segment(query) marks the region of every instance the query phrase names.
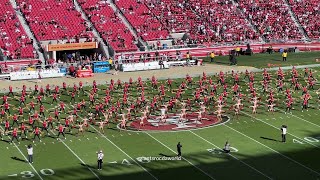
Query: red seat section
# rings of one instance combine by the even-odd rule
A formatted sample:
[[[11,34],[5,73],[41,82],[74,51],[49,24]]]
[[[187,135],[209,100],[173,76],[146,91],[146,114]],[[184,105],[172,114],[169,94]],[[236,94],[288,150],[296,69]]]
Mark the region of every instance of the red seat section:
[[[122,20],[118,18],[113,10],[108,4],[103,1],[95,0],[78,0],[86,14],[91,20],[97,30],[100,34],[104,40],[107,40],[116,52],[132,51],[136,51],[137,47],[134,43],[135,39],[127,27],[123,24]]]
[[[86,31],[85,21],[81,17],[80,13],[75,9],[72,0],[17,0],[21,9],[24,14],[27,21],[31,29],[34,33],[36,37],[39,41],[48,40],[57,40],[68,39],[75,38],[73,39],[86,38],[91,39],[92,37],[91,31]]]
[[[14,10],[9,1],[10,0],[2,0],[0,4],[0,47],[3,51],[3,54],[7,56],[12,59],[29,58],[34,58],[33,49],[30,39],[29,39],[20,23],[18,18],[17,18]]]
[[[139,36],[140,36],[146,41],[157,40],[162,39],[166,39],[169,37],[169,33],[166,26],[163,25],[159,20],[149,9],[146,5],[146,4],[139,0],[115,0],[116,5],[118,6],[120,10],[131,24],[136,30],[137,31]]]
[[[318,0],[288,0],[288,1],[291,6],[292,11],[294,12],[298,20],[304,29],[308,36],[312,39],[319,39],[320,37],[320,1]]]

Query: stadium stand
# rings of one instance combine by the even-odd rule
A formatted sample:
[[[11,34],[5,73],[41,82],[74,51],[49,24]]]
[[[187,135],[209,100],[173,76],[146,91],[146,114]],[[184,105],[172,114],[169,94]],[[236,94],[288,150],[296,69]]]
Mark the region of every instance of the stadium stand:
[[[314,39],[320,38],[320,20],[319,22],[320,16],[320,5],[319,0],[288,0],[292,10],[295,14],[298,20],[302,26],[309,37],[309,38]]]
[[[145,41],[157,40],[162,39],[166,39],[170,36],[165,26],[160,22],[143,2],[139,0],[115,0],[115,4],[117,5],[120,10],[128,20],[138,33],[138,35],[142,37]]]
[[[110,8],[108,4],[98,0],[79,0],[80,5],[86,14],[93,23],[95,27],[99,32],[104,40],[108,41],[113,48],[116,52],[131,51],[136,51],[137,47],[134,43],[135,39],[128,29],[118,17],[111,7]]]
[[[172,46],[169,42],[169,47],[183,47],[187,48],[194,44],[201,45],[196,47],[209,47],[238,44],[235,42],[250,43],[258,43],[264,40],[276,43],[280,40],[284,42],[289,41],[296,42],[304,37],[295,23],[296,18],[310,39],[320,39],[320,5],[317,0],[272,0],[268,1],[254,0],[228,0],[224,1],[218,0],[113,0],[106,1],[95,0],[77,0],[85,13],[103,39],[118,53],[138,51],[138,42],[140,38],[149,45],[151,50],[162,50],[160,40],[172,40]],[[69,42],[77,42],[82,38],[89,42],[95,40],[91,31],[71,0],[16,0],[31,30],[39,41],[56,40],[65,40]],[[28,58],[34,58],[35,52],[29,39],[15,14],[16,13],[9,0],[1,0],[0,7],[0,44],[2,53],[11,59]],[[186,35],[181,38],[171,39],[171,33],[181,33]],[[139,39],[130,32],[131,25],[137,34]],[[126,18],[125,22],[118,16],[120,12]],[[290,14],[290,8],[295,15],[293,18]],[[114,4],[118,10],[114,10]],[[158,47],[155,48],[155,41]]]
[[[17,17],[13,8],[8,0],[2,0],[0,4],[0,48],[2,49],[2,53],[7,57],[10,59],[31,58],[34,58],[33,46],[31,41],[26,34],[19,21]]]
[[[88,38],[90,41],[92,38],[92,34],[90,30],[86,29],[85,22],[81,17],[79,12],[76,11],[74,7],[73,2],[69,0],[58,0],[60,1],[52,0],[48,0],[44,1],[40,0],[17,0],[19,4],[20,8],[24,14],[27,21],[31,29],[34,33],[36,37],[39,41],[50,40],[61,40],[65,39],[68,40],[73,39],[77,40],[81,38]]]
[[[247,40],[257,40],[260,38],[245,21],[243,16],[237,11],[235,6],[230,1],[190,0],[192,1],[170,0],[157,1],[151,0],[147,1],[148,6],[161,21],[172,32],[188,32],[192,40],[197,43],[242,41]]]
[[[289,13],[289,9],[282,0],[259,1],[253,0],[235,0],[238,2],[239,6],[244,12],[247,18],[250,19],[260,32],[258,32],[266,38],[266,39],[271,41],[279,39],[290,40],[297,40],[303,37],[300,33],[298,27],[296,26]]]

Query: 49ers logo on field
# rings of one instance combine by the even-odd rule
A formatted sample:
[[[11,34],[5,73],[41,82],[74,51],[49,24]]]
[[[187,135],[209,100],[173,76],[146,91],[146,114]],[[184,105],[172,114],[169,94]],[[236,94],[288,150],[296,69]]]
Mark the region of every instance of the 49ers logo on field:
[[[225,116],[220,120],[213,114],[207,114],[203,115],[199,119],[198,113],[192,112],[194,113],[188,113],[183,117],[182,117],[178,114],[168,114],[165,116],[160,116],[151,115],[141,123],[141,119],[137,119],[127,124],[127,128],[130,130],[143,131],[173,131],[186,130],[202,128],[208,127],[220,124],[225,122],[229,120],[229,118]]]

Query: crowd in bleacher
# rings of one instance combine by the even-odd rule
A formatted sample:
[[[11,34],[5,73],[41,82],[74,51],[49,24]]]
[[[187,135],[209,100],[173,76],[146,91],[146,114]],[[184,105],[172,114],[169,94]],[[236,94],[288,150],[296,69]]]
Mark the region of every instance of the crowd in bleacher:
[[[265,39],[270,40],[285,39],[283,40],[302,39],[302,34],[300,33],[298,28],[294,22],[289,12],[289,8],[285,5],[285,1],[281,0],[257,1],[253,0],[235,0],[238,2],[238,6],[242,9],[247,18],[252,21],[253,25],[257,28],[260,34],[265,37]]]
[[[288,0],[292,10],[296,16],[298,20],[304,29],[308,36],[312,39],[319,39],[320,37],[320,4],[319,0],[306,0],[308,1],[300,0]]]
[[[310,39],[320,39],[320,3],[316,0],[288,0],[288,4],[282,0],[259,1],[255,0],[181,0],[111,0],[107,1],[93,0],[77,0],[86,15],[105,42],[113,48],[116,53],[138,51],[138,38],[147,42],[153,41],[150,45],[151,50],[161,50],[163,44],[157,44],[162,40],[172,40],[172,47],[191,47],[195,44],[210,45],[239,42],[245,43],[250,42],[261,42],[261,37],[268,41],[280,40],[302,40],[303,35],[294,21],[295,16]],[[93,28],[82,18],[73,1],[69,0],[16,0],[19,9],[14,10],[9,0],[1,0],[0,7],[0,45],[2,53],[7,57],[14,59],[21,58],[34,58],[37,54],[33,48],[32,41],[27,35],[18,18],[15,11],[21,11],[28,25],[38,41],[58,40],[58,42],[79,42],[81,38],[87,41],[97,41],[93,33]],[[186,33],[181,39],[172,39],[170,33]],[[128,21],[139,38],[135,37],[124,22]],[[109,1],[114,3],[116,10],[110,5]],[[122,14],[126,20],[121,19]],[[292,16],[290,10],[295,14]]]
[[[32,42],[26,34],[23,28],[18,19],[14,10],[9,1],[10,0],[2,0],[0,4],[0,52],[2,48],[2,53],[9,59],[31,58],[35,58],[36,54],[33,49]]]

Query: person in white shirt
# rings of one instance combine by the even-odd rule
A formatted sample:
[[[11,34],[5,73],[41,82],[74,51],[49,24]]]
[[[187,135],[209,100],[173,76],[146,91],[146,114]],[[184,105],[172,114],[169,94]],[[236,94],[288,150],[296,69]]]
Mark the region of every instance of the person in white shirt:
[[[98,170],[102,170],[102,166],[104,155],[101,149],[98,153],[97,151],[98,159],[97,163],[98,161]]]
[[[281,129],[282,135],[282,142],[284,142],[285,144],[286,140],[287,126],[286,125],[282,125]]]
[[[230,153],[230,145],[227,140],[225,144],[223,151],[224,149],[224,152],[229,153]]]
[[[31,144],[29,145],[28,145],[27,149],[28,155],[28,159],[29,163],[33,163],[33,148]]]

